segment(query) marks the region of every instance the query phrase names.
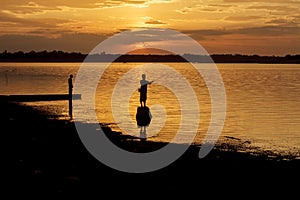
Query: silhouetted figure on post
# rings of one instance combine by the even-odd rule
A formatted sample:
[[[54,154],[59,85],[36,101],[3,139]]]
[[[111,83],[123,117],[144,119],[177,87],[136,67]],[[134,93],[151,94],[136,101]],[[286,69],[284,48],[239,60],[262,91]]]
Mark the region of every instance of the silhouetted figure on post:
[[[72,120],[72,97],[73,93],[72,95],[73,91],[73,82],[72,78],[73,80],[73,76],[72,73],[69,77],[68,81],[69,91],[68,89],[69,93],[68,91],[69,99],[69,115],[71,118]]]
[[[142,74],[142,80],[140,80],[140,83],[141,87],[139,88],[140,96],[140,101],[141,107],[146,106],[147,94],[147,86],[148,84],[152,84],[154,82],[152,81],[147,81],[146,79],[146,75],[144,74]]]
[[[140,135],[141,141],[145,141],[146,139],[146,127],[150,124],[152,117],[149,107],[146,106],[147,94],[147,85],[153,83],[153,81],[147,81],[146,79],[146,75],[144,74],[142,74],[142,80],[140,80],[141,87],[139,88],[140,96],[140,102],[141,106],[139,107],[137,107],[136,119],[138,127],[140,127]]]

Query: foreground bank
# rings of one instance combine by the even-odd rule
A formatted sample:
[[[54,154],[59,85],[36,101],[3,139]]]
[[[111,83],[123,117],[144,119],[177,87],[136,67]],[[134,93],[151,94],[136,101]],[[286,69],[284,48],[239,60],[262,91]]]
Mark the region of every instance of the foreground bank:
[[[4,172],[9,175],[6,184],[8,190],[15,191],[12,193],[49,194],[57,194],[66,193],[71,194],[97,192],[104,194],[112,189],[119,192],[108,194],[113,195],[123,191],[125,195],[134,192],[142,192],[149,189],[158,192],[168,193],[176,191],[185,193],[195,190],[208,188],[225,189],[241,187],[245,190],[251,191],[254,182],[255,186],[262,189],[266,186],[280,189],[282,192],[297,186],[292,183],[300,179],[300,162],[292,156],[271,154],[263,151],[247,151],[246,143],[230,138],[221,142],[203,159],[198,159],[199,146],[190,146],[183,156],[165,168],[150,173],[127,173],[115,170],[101,163],[89,153],[81,142],[72,121],[57,119],[49,113],[41,113],[33,108],[18,104],[1,101],[1,106],[2,141],[4,141],[5,156],[4,163],[8,165],[8,171]],[[131,137],[112,131],[104,125],[103,129],[112,142],[127,150],[135,152],[149,152],[160,148],[166,144],[162,143],[137,140]]]

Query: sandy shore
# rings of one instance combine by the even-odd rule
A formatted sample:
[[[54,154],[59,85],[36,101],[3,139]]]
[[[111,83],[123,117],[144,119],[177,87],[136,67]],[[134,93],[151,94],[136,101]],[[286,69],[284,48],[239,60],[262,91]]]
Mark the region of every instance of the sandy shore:
[[[201,194],[207,190],[218,190],[222,189],[236,193],[237,188],[241,191],[254,193],[259,192],[267,192],[266,187],[271,187],[277,192],[284,193],[288,192],[284,188],[291,190],[288,194],[292,194],[293,188],[297,188],[300,176],[300,162],[292,157],[273,154],[269,152],[255,152],[247,151],[245,142],[228,137],[226,143],[220,143],[203,159],[198,159],[199,146],[191,146],[183,156],[169,166],[157,171],[140,174],[125,173],[110,168],[99,162],[85,149],[78,136],[73,122],[66,120],[58,120],[46,113],[41,113],[32,108],[8,102],[1,100],[1,114],[2,134],[5,150],[4,163],[9,165],[5,173],[8,177],[5,191],[12,191],[12,194],[62,194],[95,193],[102,195],[108,193],[112,195],[132,195],[140,192],[145,194],[154,195],[159,193],[172,194],[182,193],[189,195]],[[145,152],[160,148],[165,143],[159,143],[135,140],[119,133],[113,132],[108,127],[103,127],[106,133],[112,141],[126,149],[136,152]],[[107,192],[112,190],[117,192]]]

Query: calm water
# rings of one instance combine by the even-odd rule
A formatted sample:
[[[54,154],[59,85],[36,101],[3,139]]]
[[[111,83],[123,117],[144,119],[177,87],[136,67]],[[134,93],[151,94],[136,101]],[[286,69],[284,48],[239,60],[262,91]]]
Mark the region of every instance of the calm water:
[[[252,146],[257,146],[277,151],[289,151],[299,155],[300,143],[300,65],[266,64],[217,64],[223,79],[227,98],[227,108],[226,119],[221,136],[228,136],[250,141]],[[68,89],[67,81],[69,74],[73,74],[75,78],[81,63],[0,63],[0,94],[30,94],[53,93],[67,93]],[[141,73],[146,72],[148,79],[162,79],[179,89],[184,87],[181,81],[166,74],[164,70],[156,70],[143,66],[143,63],[115,63],[106,70],[98,84],[95,102],[97,115],[99,122],[109,124],[114,129],[126,132],[126,126],[135,123],[135,116],[136,110],[139,105],[139,94],[137,90],[132,93],[128,102],[128,109],[123,110],[123,104],[119,105],[118,120],[114,117],[111,110],[112,105],[118,107],[111,101],[112,95],[119,80],[131,70],[136,74],[136,78],[128,81],[136,82],[138,88]],[[148,87],[148,99],[147,103],[151,110],[153,118],[147,130],[147,136],[149,140],[158,140],[169,141],[173,138],[179,127],[181,116],[180,105],[175,92],[164,86],[154,83]],[[197,97],[200,110],[200,120],[195,141],[201,143],[207,131],[211,115],[211,105],[209,93],[205,82],[189,64],[177,63],[168,63],[167,65],[177,70],[189,82]],[[54,101],[52,102],[36,102],[27,104],[36,105],[60,115],[67,116],[68,110],[68,105],[66,101]],[[77,118],[88,121],[84,105],[79,105],[83,115]],[[127,134],[139,135],[140,128],[136,127],[134,131]],[[92,69],[97,70],[97,64],[91,64]]]

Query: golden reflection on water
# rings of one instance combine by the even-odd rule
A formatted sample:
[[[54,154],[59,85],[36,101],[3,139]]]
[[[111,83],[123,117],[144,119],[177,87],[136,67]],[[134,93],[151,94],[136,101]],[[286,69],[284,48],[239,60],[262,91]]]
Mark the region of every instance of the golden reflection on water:
[[[164,127],[153,137],[147,139],[159,141],[171,141],[179,129],[181,117],[181,108],[177,96],[168,88],[162,85],[156,84],[155,82],[148,86],[147,105],[150,108],[158,104],[163,107],[166,113],[166,119]],[[107,69],[102,76],[97,88],[96,102],[98,121],[105,123],[115,123],[113,115],[111,111],[111,100],[114,87],[122,76],[127,72],[135,67],[139,67],[143,68],[143,63],[131,63],[127,64],[113,63]],[[198,142],[202,141],[208,128],[210,120],[210,98],[206,84],[196,69],[192,66],[188,64],[168,63],[167,65],[175,69],[187,79],[196,95],[200,109],[200,116],[199,127],[197,133],[197,138]],[[136,90],[129,99],[129,111],[132,122],[136,123],[135,117],[137,108],[140,104],[138,91]],[[173,81],[174,87],[182,87],[180,80],[173,80],[171,79],[166,81]],[[118,127],[118,123],[111,126],[115,131],[123,131]],[[141,68],[141,73],[136,76],[137,89],[139,86],[139,82],[142,71]],[[189,105],[190,109],[194,109],[195,105]],[[156,126],[151,122],[149,126]],[[153,117],[159,118],[162,116],[154,116]],[[138,132],[139,128],[137,127],[136,131]],[[136,133],[128,133],[131,134],[136,135]],[[152,77],[150,73],[148,77]]]
[[[287,151],[296,151],[299,155],[300,143],[300,64],[217,64],[223,79],[227,98],[227,108],[225,124],[221,136],[228,136],[249,141],[251,144],[274,150],[283,149]],[[0,63],[0,94],[30,94],[53,93],[67,93],[67,77],[72,73],[75,77],[81,63]],[[118,128],[114,121],[111,111],[111,96],[115,83],[127,72],[137,66],[143,65],[143,63],[114,63],[107,69],[98,85],[95,104],[99,123],[109,123],[114,129]],[[147,103],[149,107],[159,104],[165,107],[167,119],[164,127],[160,133],[148,139],[157,140],[163,139],[169,141],[173,136],[178,127],[180,113],[179,104],[175,94],[166,88],[153,83],[149,88],[148,99]],[[188,80],[197,96],[200,109],[200,121],[196,140],[201,142],[206,134],[211,115],[210,97],[205,83],[197,71],[187,63],[166,63],[164,64],[174,68]],[[56,102],[34,102],[26,104],[36,105],[45,110],[59,115],[68,113],[68,103],[60,101]],[[129,105],[130,120],[135,124],[135,116],[136,108],[139,104],[139,95],[136,90],[130,98]],[[138,87],[141,74],[137,74],[136,81]],[[83,104],[82,111],[83,118],[86,111]],[[175,87],[180,87],[180,82],[174,82]],[[153,120],[149,127],[156,127]],[[165,81],[173,82],[175,80],[169,79]],[[163,78],[164,73],[160,72]]]

